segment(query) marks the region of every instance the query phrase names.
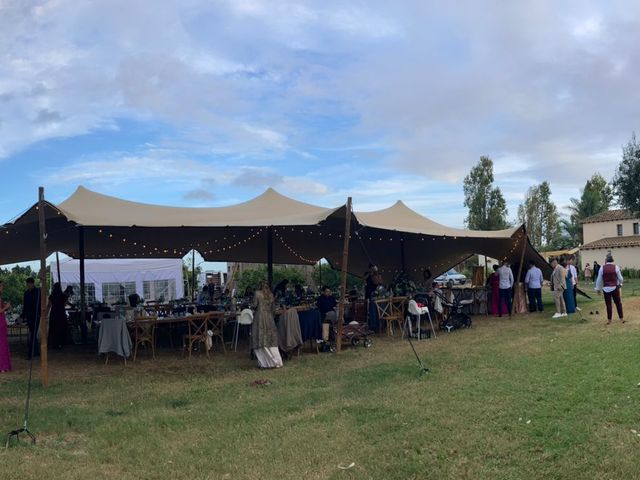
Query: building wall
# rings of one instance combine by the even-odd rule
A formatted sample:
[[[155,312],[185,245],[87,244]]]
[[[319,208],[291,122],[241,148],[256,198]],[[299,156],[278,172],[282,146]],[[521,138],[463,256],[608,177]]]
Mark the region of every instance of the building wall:
[[[611,252],[612,255],[616,264],[623,268],[631,268],[640,269],[640,246],[633,247],[624,247],[581,250],[581,259],[582,269],[588,263],[592,266],[595,259],[600,265],[604,264],[607,253]]]
[[[636,219],[629,219],[631,220],[612,221],[583,224],[583,244],[587,244],[594,241],[604,238],[618,236],[617,231],[617,224],[623,224],[623,236],[629,236],[633,235],[633,224],[639,222],[640,220]]]

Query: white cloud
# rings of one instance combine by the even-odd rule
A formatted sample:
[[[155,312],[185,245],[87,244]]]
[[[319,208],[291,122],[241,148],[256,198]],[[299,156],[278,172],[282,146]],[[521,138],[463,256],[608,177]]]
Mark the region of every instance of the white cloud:
[[[634,1],[540,2],[383,2],[226,0],[166,2],[111,0],[84,1],[0,1],[0,157],[10,162],[14,154],[42,140],[72,137],[117,127],[122,119],[166,126],[150,148],[141,152],[90,152],[70,164],[53,166],[49,179],[55,186],[80,182],[106,189],[133,184],[128,175],[164,184],[176,181],[183,194],[201,189],[202,178],[215,178],[218,184],[253,189],[273,185],[294,194],[336,199],[350,193],[366,205],[382,206],[389,199],[403,198],[461,222],[461,179],[482,154],[491,156],[512,214],[528,185],[549,179],[560,203],[567,201],[596,169],[609,177],[632,130],[640,131],[637,80],[640,75],[640,4]],[[438,192],[441,202],[433,202],[423,188]],[[350,175],[340,174],[346,164]]]

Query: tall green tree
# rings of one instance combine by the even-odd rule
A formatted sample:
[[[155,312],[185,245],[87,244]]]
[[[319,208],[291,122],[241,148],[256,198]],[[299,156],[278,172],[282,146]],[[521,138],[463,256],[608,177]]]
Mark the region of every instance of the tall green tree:
[[[258,289],[261,281],[267,281],[267,265],[262,265],[255,268],[247,269],[242,272],[237,281],[237,291],[241,294],[245,291],[247,287],[251,287],[254,291]],[[273,272],[273,288],[282,280],[287,278],[292,285],[298,284],[304,285],[306,282],[303,274],[298,269],[283,267],[274,267]]]
[[[548,182],[544,181],[540,185],[536,185],[529,188],[525,196],[524,202],[519,206],[518,213],[518,217],[519,221],[525,224],[530,239],[534,246],[538,248],[549,246],[554,242],[558,235],[559,225],[559,216],[557,208],[555,204],[551,199],[551,190]]]
[[[465,198],[464,206],[468,208],[468,215],[465,221],[468,228],[474,230],[497,230],[508,228],[506,202],[499,187],[494,187],[493,162],[489,157],[482,156],[477,165],[472,168],[469,174],[465,177],[463,186]]]
[[[613,187],[619,203],[623,208],[627,209],[636,214],[640,215],[640,144],[636,139],[635,133],[633,133],[631,139],[626,146],[623,147],[623,153],[622,160],[617,169],[613,182]]]
[[[563,220],[561,224],[567,238],[573,246],[583,243],[582,221],[591,216],[609,209],[613,201],[613,190],[611,186],[601,174],[595,173],[585,184],[581,192],[580,198],[570,198],[570,204],[567,208],[569,211],[569,220]]]

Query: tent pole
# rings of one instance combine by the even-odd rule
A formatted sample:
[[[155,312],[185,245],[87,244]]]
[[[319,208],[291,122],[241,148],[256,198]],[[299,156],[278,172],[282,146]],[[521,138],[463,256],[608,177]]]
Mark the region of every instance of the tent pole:
[[[48,298],[46,262],[46,231],[45,212],[44,187],[39,187],[38,213],[39,225],[40,270],[39,274],[40,280],[40,326],[41,374],[43,387],[47,388],[49,383],[48,366],[48,349],[47,345],[48,337],[48,318],[47,313],[48,307],[48,303],[44,298]]]
[[[352,198],[348,196],[346,210],[345,229],[343,247],[343,253],[341,267],[341,285],[340,300],[338,306],[337,331],[336,334],[336,352],[341,352],[341,337],[344,320],[345,303],[346,297],[347,281],[348,259],[351,228]]]
[[[85,236],[84,227],[80,225],[78,233],[79,269],[80,279],[80,319],[82,342],[86,343],[87,339],[86,326],[86,316],[87,312],[86,303],[86,291],[85,268]]]
[[[404,234],[402,234],[400,240],[400,247],[401,265],[401,269],[402,273],[405,273],[406,268],[405,257],[405,239]]]
[[[517,276],[514,282],[517,289],[517,286],[520,281],[521,276],[523,267],[524,257],[526,248],[527,240],[526,231],[523,226],[522,241],[522,249],[520,258],[520,262]],[[513,312],[514,302],[512,302],[510,316]]]
[[[56,257],[57,275],[57,280],[61,285],[61,275],[60,268],[59,253],[60,252],[56,251]]]
[[[195,277],[196,277],[195,270],[195,249],[193,249],[192,252],[192,281],[191,292],[192,302],[195,302],[196,280]]]
[[[269,225],[267,233],[268,234],[267,239],[267,278],[268,284],[271,289],[273,288],[273,227]]]

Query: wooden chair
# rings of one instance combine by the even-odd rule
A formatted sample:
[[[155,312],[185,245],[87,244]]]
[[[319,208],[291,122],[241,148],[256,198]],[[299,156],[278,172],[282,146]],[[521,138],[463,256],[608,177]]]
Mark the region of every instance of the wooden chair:
[[[393,326],[394,322],[397,326],[399,331],[402,332],[404,319],[404,299],[398,299],[388,298],[386,299],[381,299],[375,300],[375,303],[379,319],[386,322],[388,336],[394,336]]]
[[[208,312],[207,314],[203,314],[193,315],[188,318],[187,327],[188,325],[188,333],[183,336],[183,357],[184,355],[184,349],[188,350],[188,356],[190,360],[194,344],[202,343],[207,357],[209,357],[209,352],[207,348],[207,339],[211,316]]]
[[[211,320],[210,325],[210,329],[212,333],[212,349],[214,341],[219,340],[221,344],[223,349],[223,353],[226,354],[225,342],[224,341],[223,330],[225,322],[225,312],[213,312],[209,314]]]
[[[150,345],[152,357],[155,361],[155,336],[157,317],[152,317],[146,316],[144,317],[134,317],[133,327],[134,339],[134,349],[133,360],[136,361],[138,348],[140,346]]]

